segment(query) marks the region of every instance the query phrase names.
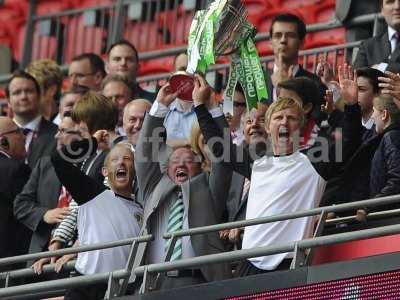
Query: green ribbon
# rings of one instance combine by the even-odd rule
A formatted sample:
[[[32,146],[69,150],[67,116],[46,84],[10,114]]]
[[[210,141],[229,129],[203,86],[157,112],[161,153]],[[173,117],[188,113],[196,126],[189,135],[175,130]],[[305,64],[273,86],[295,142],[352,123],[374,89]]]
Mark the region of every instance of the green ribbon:
[[[239,36],[234,40],[230,46],[238,50],[232,56],[231,67],[227,87],[225,91],[225,100],[232,101],[235,88],[238,81],[241,83],[245,94],[248,109],[257,108],[257,102],[268,100],[268,93],[259,57],[254,43],[254,39],[256,32],[254,26],[247,22],[245,22],[239,26],[243,26]],[[214,51],[214,38],[216,33],[216,29],[220,22],[219,17],[222,16],[227,0],[217,0],[212,2],[208,9],[199,11],[196,13],[190,29],[188,44],[188,54],[189,60],[187,70],[189,73],[200,72],[204,74],[209,66],[215,63],[216,58]]]

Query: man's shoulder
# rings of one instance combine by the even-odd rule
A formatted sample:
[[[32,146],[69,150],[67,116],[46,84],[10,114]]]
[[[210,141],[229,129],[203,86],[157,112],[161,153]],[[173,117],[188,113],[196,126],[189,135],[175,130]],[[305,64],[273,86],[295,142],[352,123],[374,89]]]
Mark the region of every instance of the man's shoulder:
[[[398,150],[400,150],[400,128],[396,128],[385,133],[383,137],[383,145],[387,147],[392,146],[396,148]]]
[[[29,170],[29,168],[26,164],[19,160],[13,158],[9,158],[0,154],[0,167],[4,173],[5,171],[7,176],[8,177],[12,177],[14,172],[18,172],[19,170],[24,169]]]
[[[47,120],[43,117],[42,116],[39,127],[39,132],[48,133],[56,133],[58,128],[55,124]]]
[[[157,95],[154,93],[148,91],[142,88],[138,85],[137,85],[136,89],[136,93],[139,98],[142,98],[147,100],[151,102],[152,104],[155,100]]]
[[[362,42],[361,45],[367,48],[373,47],[380,46],[383,41],[388,41],[388,36],[387,32],[385,32],[372,37],[367,39]]]

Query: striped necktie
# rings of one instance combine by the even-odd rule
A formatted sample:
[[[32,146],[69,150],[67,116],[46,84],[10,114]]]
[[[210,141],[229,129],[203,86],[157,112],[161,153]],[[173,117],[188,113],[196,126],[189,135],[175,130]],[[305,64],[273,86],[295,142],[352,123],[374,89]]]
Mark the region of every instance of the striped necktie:
[[[182,229],[183,225],[184,205],[181,192],[179,192],[178,197],[175,201],[171,203],[169,210],[169,214],[167,228],[167,232],[174,232]],[[182,256],[182,240],[180,237],[176,242],[171,256],[170,261],[179,260]],[[165,251],[167,252],[170,244],[171,239],[167,240]]]

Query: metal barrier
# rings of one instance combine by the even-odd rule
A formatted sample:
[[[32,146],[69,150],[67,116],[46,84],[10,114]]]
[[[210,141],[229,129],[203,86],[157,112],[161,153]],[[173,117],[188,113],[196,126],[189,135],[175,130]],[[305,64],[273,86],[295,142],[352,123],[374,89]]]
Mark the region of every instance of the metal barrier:
[[[0,260],[0,265],[6,265],[35,259],[96,250],[128,245],[132,245],[126,267],[125,269],[107,273],[81,276],[78,280],[76,278],[62,279],[12,287],[8,287],[9,280],[17,278],[30,277],[35,275],[33,269],[29,268],[0,273],[0,280],[5,280],[5,288],[0,289],[0,297],[24,295],[28,290],[31,293],[38,293],[64,289],[67,287],[75,287],[87,284],[91,284],[99,282],[109,282],[113,285],[109,288],[109,293],[119,294],[124,293],[127,287],[128,281],[139,244],[148,242],[153,239],[153,235],[142,235],[137,237],[133,238],[105,243],[100,243],[91,245],[38,253],[5,258]],[[48,274],[54,272],[54,265],[48,265],[43,268],[43,273]],[[66,271],[74,269],[75,262],[69,262],[64,268]],[[124,279],[120,283],[118,279]]]
[[[110,248],[129,245],[136,241],[138,243],[151,241],[153,237],[149,235],[142,236],[121,240],[104,243],[99,243],[90,245],[74,247],[52,251],[48,251],[17,256],[12,257],[0,258],[0,266],[8,265],[16,263],[45,258],[56,256],[60,256],[68,254],[73,254],[77,253]],[[1,280],[1,273],[0,278]]]
[[[400,202],[400,195],[391,196],[317,208],[309,210],[254,219],[182,230],[163,235],[165,239],[172,238],[164,263],[135,267],[133,263],[137,247],[139,242],[146,242],[151,240],[152,236],[142,236],[135,239],[127,265],[125,269],[103,274],[87,275],[76,278],[63,279],[0,289],[0,297],[23,295],[29,291],[29,293],[37,293],[62,289],[68,287],[74,287],[108,281],[108,298],[124,294],[129,277],[133,269],[134,274],[143,276],[142,292],[147,291],[150,274],[185,268],[201,266],[214,263],[228,262],[247,258],[294,251],[295,253],[292,268],[296,268],[303,265],[306,260],[305,250],[315,247],[350,241],[400,233],[400,225],[394,225],[352,232],[336,234],[322,237],[318,236],[300,241],[296,241],[285,244],[237,251],[203,256],[171,262],[167,262],[178,237],[182,237],[219,231],[225,229],[230,229],[292,219],[320,215],[320,224],[325,222],[327,212],[338,212],[361,207],[373,207]],[[22,276],[28,276],[33,272],[27,270],[9,271],[15,278]],[[55,252],[42,254],[38,253],[37,257],[47,257],[62,253],[69,253],[66,248],[63,252]],[[46,267],[46,272],[50,271],[51,267]],[[318,225],[316,232],[320,230]],[[32,259],[26,257],[23,259]],[[0,279],[4,279],[3,275]]]
[[[164,263],[154,264],[139,267],[134,270],[135,274],[144,276],[141,292],[143,293],[149,289],[149,273],[164,272],[177,269],[191,268],[214,263],[230,262],[241,259],[294,251],[295,253],[291,269],[304,265],[306,261],[305,250],[320,246],[380,236],[396,233],[400,233],[400,225],[387,226],[359,231],[332,235],[323,237],[319,237],[322,231],[328,213],[344,211],[361,207],[372,207],[400,202],[400,195],[390,196],[348,203],[317,208],[309,210],[271,216],[248,220],[219,224],[176,231],[172,233],[167,233],[163,235],[164,239],[172,239],[164,259]],[[221,231],[221,230],[239,228],[299,218],[316,216],[320,214],[320,219],[313,238],[275,246],[260,247],[255,249],[249,249],[226,253],[217,254],[198,257],[171,262],[169,261],[177,239],[182,237]]]

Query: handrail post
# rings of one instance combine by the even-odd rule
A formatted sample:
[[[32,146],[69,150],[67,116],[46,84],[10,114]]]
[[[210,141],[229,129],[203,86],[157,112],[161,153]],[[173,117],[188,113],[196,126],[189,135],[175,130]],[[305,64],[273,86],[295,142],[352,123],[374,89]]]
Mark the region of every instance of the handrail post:
[[[135,266],[135,261],[138,248],[139,244],[137,241],[134,241],[132,245],[131,250],[129,255],[127,264],[125,269],[131,274],[132,272],[132,270]],[[123,296],[126,292],[127,287],[129,282],[129,277],[127,278],[122,280],[121,284],[120,285],[118,294],[119,296]],[[145,242],[146,244],[148,243],[146,242]]]
[[[7,272],[6,278],[5,281],[5,286],[3,287],[7,288],[9,285],[10,276],[10,272]]]
[[[325,227],[325,223],[328,216],[328,214],[324,209],[320,215],[313,237],[314,238],[321,236]],[[310,248],[309,251],[305,261],[305,265],[309,265],[311,262],[315,252],[315,248]]]
[[[119,290],[119,280],[114,278],[113,274],[114,273],[110,272],[106,294],[105,293],[104,299],[111,299],[118,295]]]
[[[306,258],[305,249],[300,248],[299,244],[301,243],[299,241],[295,243],[294,256],[291,264],[290,269],[296,269],[296,268],[304,266]]]
[[[379,14],[375,14],[374,20],[373,23],[373,36],[374,38],[377,34],[378,36],[379,24]]]
[[[173,234],[172,233],[170,240],[171,238],[171,241],[165,254],[164,258],[164,262],[168,262],[170,259],[173,253],[173,250],[175,246],[177,239],[177,237]],[[165,276],[165,274],[163,273],[158,273],[154,281],[153,287],[155,288],[153,289],[157,289],[160,282]]]
[[[36,1],[34,0],[30,0],[29,3],[29,10],[28,17],[26,25],[25,34],[23,54],[23,56],[21,60],[21,66],[19,66],[23,69],[29,64],[32,58],[32,53],[33,37],[35,28],[34,23],[34,18],[36,15]]]
[[[111,37],[112,38],[108,40],[109,44],[108,43],[107,48],[122,38],[124,15],[124,1],[122,0],[118,0],[115,7],[115,12],[116,16],[114,18],[114,22]]]
[[[147,292],[149,288],[149,282],[148,284],[149,278],[148,279],[149,275],[148,268],[146,265],[144,268],[143,279],[143,281],[139,291],[139,294],[143,294]]]

